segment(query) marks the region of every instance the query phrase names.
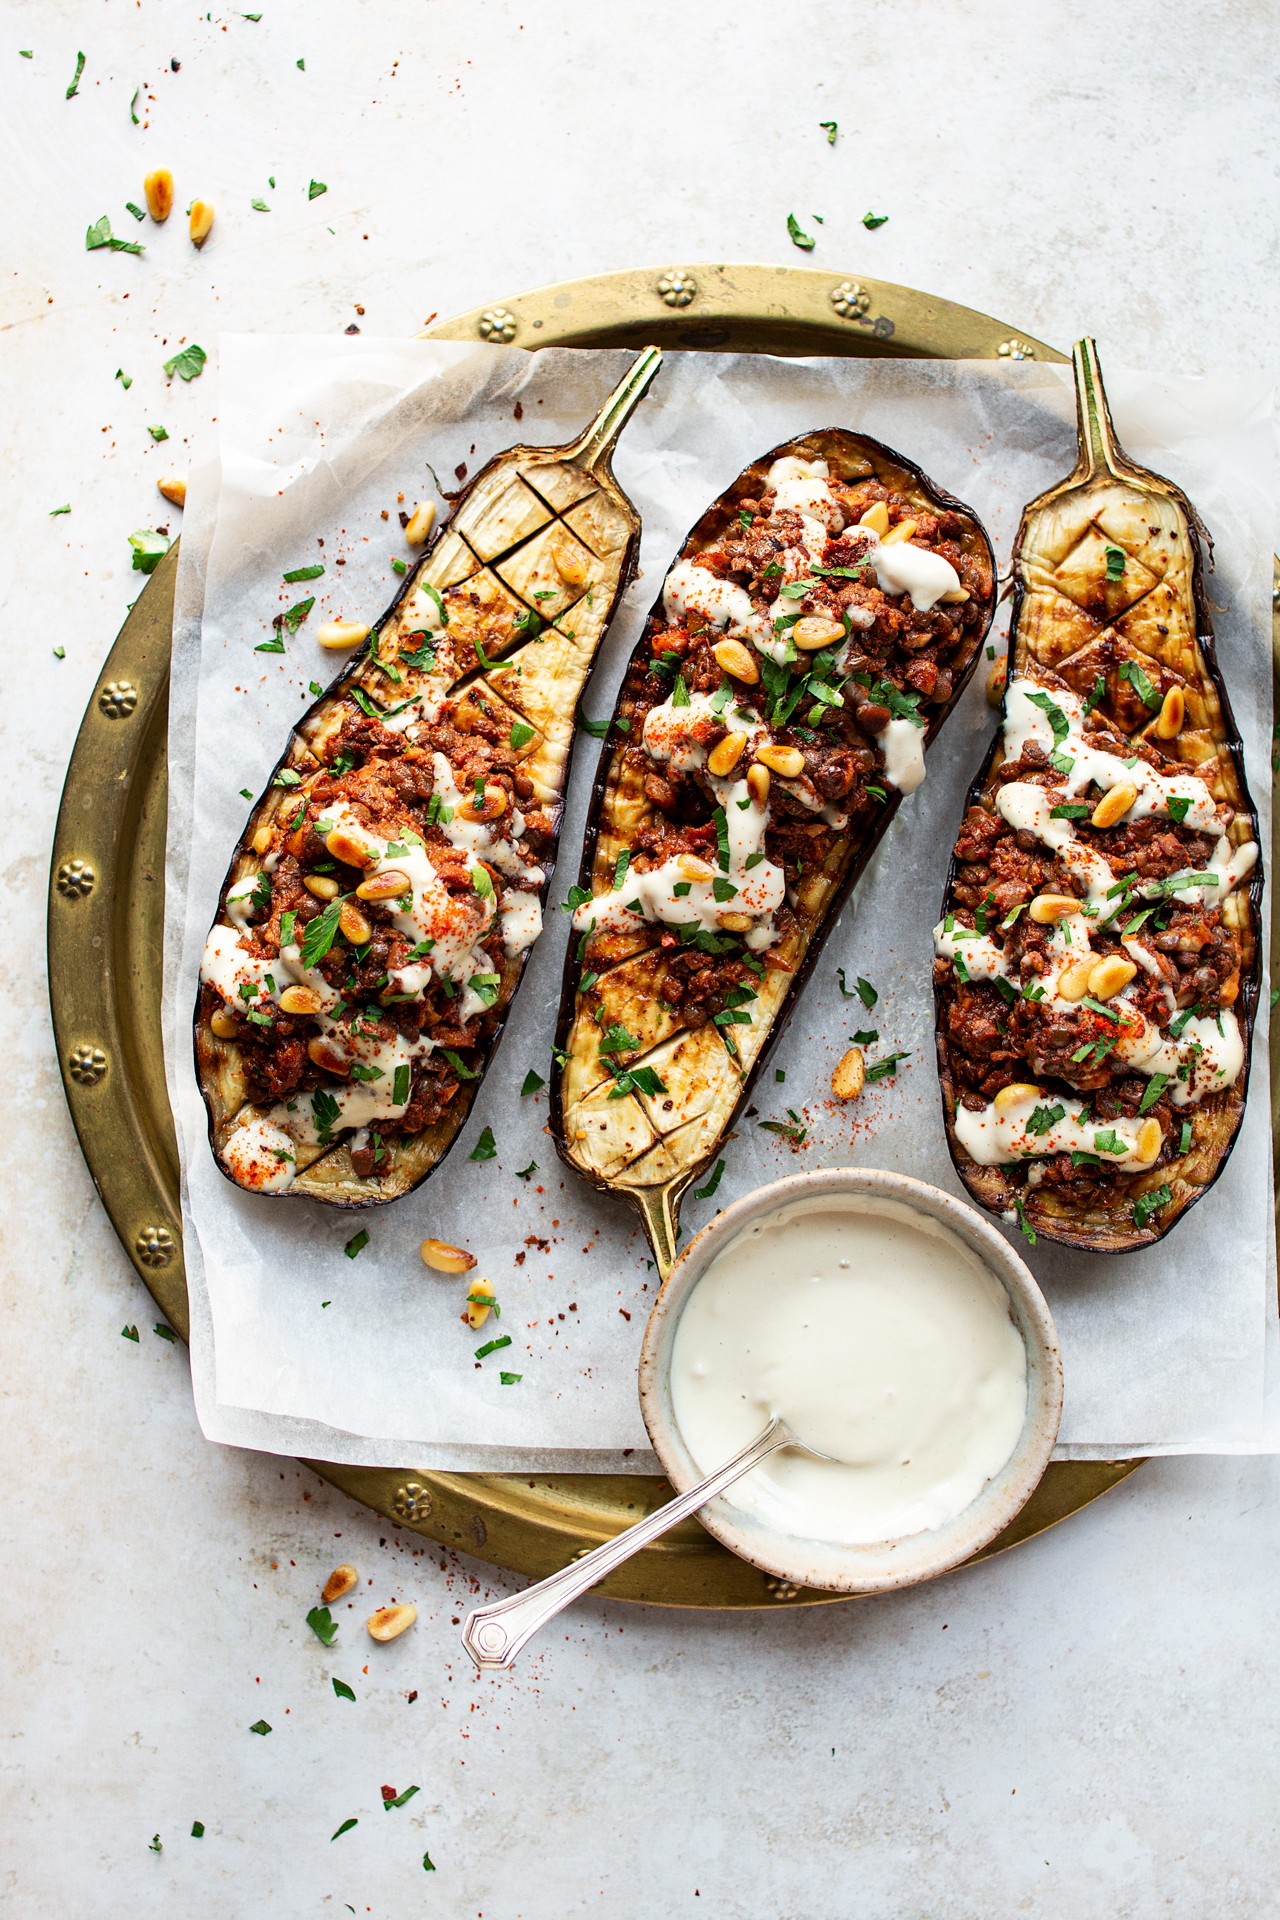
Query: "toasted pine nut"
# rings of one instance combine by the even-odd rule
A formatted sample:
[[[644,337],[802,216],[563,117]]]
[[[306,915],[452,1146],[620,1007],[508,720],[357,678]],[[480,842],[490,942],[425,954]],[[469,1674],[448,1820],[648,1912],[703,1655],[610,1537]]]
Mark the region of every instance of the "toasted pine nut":
[[[192,205],[189,218],[189,233],[192,241],[198,249],[205,243],[214,221],[214,209],[212,203],[196,200]]]
[[[271,845],[271,828],[265,825],[259,827],[253,835],[252,844],[254,852],[260,855],[265,854]]]
[[[213,1012],[210,1018],[210,1027],[215,1036],[224,1040],[230,1040],[237,1037],[239,1030],[239,1024],[234,1015],[225,1009],[219,1008]]]
[[[1056,991],[1060,997],[1072,1002],[1079,1002],[1090,989],[1090,978],[1095,962],[1092,954],[1087,954],[1064,969],[1058,980]]]
[[[354,946],[364,946],[372,937],[372,926],[351,900],[347,900],[342,906],[339,917],[339,928],[349,943]]]
[[[917,522],[915,518],[907,518],[898,523],[881,536],[881,544],[901,544],[909,540],[916,530]]]
[[[356,896],[363,901],[380,901],[398,897],[411,891],[411,883],[408,875],[398,869],[390,868],[376,873],[356,887]]]
[[[327,834],[326,847],[335,859],[347,865],[366,867],[372,864],[377,853],[339,827]]]
[[[997,1111],[1030,1098],[1039,1098],[1040,1090],[1037,1086],[1025,1083],[1013,1083],[1000,1089],[994,1096],[993,1105]]]
[[[1080,911],[1081,902],[1073,896],[1054,894],[1044,894],[1032,899],[1028,910],[1030,919],[1039,924],[1051,924],[1066,915]]]
[[[843,1100],[855,1099],[860,1095],[864,1082],[864,1057],[860,1047],[854,1046],[845,1052],[834,1070],[831,1081],[831,1089],[834,1097]]]
[[[683,876],[691,880],[711,880],[715,874],[715,868],[695,855],[682,854],[677,857],[677,864]]]
[[[875,502],[860,518],[859,525],[870,529],[881,537],[889,531],[888,511],[884,502]]]
[[[1177,737],[1184,723],[1185,715],[1185,698],[1181,687],[1172,687],[1165,695],[1155,727],[1157,737],[1167,740]]]
[[[549,553],[556,570],[568,586],[585,587],[589,579],[589,568],[579,553],[561,535],[549,544]]]
[[[315,636],[319,645],[330,650],[347,649],[360,644],[368,636],[370,629],[367,625],[341,621],[321,624],[316,630]]]
[[[307,1048],[308,1055],[314,1064],[325,1070],[344,1077],[349,1074],[350,1062],[348,1056],[332,1043],[322,1036],[318,1036],[309,1040]]]
[[[1088,986],[1090,996],[1099,1000],[1109,1000],[1134,978],[1138,969],[1134,962],[1113,954],[1098,960],[1090,972]]]
[[[166,167],[149,172],[144,178],[144,194],[152,221],[162,223],[168,218],[172,208],[174,191],[172,174]]]
[[[334,1569],[322,1589],[321,1599],[326,1605],[343,1597],[357,1585],[359,1575],[356,1568],[348,1563],[343,1563]]]
[[[507,799],[504,789],[496,785],[486,785],[483,790],[484,798],[480,806],[475,803],[474,793],[457,807],[456,812],[461,819],[474,823],[483,823],[500,817],[506,811]]]
[[[381,1643],[395,1638],[413,1624],[417,1617],[416,1607],[411,1604],[401,1604],[378,1609],[367,1621],[367,1629],[371,1637]]]
[[[1135,1150],[1139,1159],[1145,1163],[1152,1163],[1157,1159],[1163,1144],[1163,1133],[1159,1123],[1155,1118],[1149,1117],[1140,1128]]]
[[[727,638],[713,646],[713,656],[724,672],[747,684],[756,684],[759,680],[759,670],[754,656],[744,644],[735,639]]]
[[[488,1317],[491,1310],[490,1303],[494,1297],[491,1281],[481,1278],[476,1278],[469,1284],[465,1317],[469,1326],[473,1329],[478,1329]]]
[[[164,476],[157,482],[158,492],[172,503],[184,509],[185,505],[187,482],[183,476]]]
[[[281,993],[279,1004],[282,1012],[298,1016],[309,1016],[319,1012],[322,1005],[322,999],[317,991],[309,987],[293,984]]]
[[[1007,682],[1008,670],[1008,660],[1006,655],[997,660],[990,668],[986,678],[985,687],[987,701],[990,706],[997,708],[1002,704]]]
[[[437,1271],[451,1273],[467,1272],[477,1264],[476,1259],[464,1250],[435,1238],[427,1238],[422,1242],[420,1251],[422,1259],[427,1266]]]
[[[813,651],[841,640],[846,636],[843,624],[825,615],[805,615],[789,630],[796,646],[800,651]]]
[[[960,587],[948,590],[940,596],[940,603],[945,604],[960,604],[968,601],[971,596],[969,591]]]
[[[1091,824],[1096,828],[1105,829],[1115,825],[1137,800],[1137,787],[1130,782],[1125,781],[1110,789],[1096,807],[1091,817]]]
[[[755,923],[749,914],[729,911],[717,914],[717,923],[725,930],[730,932],[741,933],[749,931]]]
[[[804,758],[799,749],[790,746],[769,742],[757,748],[757,760],[781,777],[794,779],[804,771]]]
[[[335,898],[340,890],[337,881],[330,876],[324,875],[304,875],[303,885],[319,900],[330,901]]]
[[[434,525],[436,514],[436,508],[433,502],[428,501],[417,504],[404,530],[405,542],[412,546],[424,545]]]
[[[730,732],[709,752],[707,765],[709,773],[718,777],[727,776],[740,759],[747,742],[747,735],[742,732]]]
[[[768,767],[754,763],[748,768],[746,779],[749,792],[752,798],[758,805],[763,806],[767,803],[770,791],[771,779]]]

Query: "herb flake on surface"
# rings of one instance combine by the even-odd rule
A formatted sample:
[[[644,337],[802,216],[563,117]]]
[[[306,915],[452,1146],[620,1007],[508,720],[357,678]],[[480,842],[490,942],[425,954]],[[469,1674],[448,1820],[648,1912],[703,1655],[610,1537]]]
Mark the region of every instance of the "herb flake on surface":
[[[789,213],[786,222],[788,233],[794,245],[803,251],[812,251],[816,244],[815,239],[805,234],[796,219],[794,213]]]
[[[356,1698],[354,1692],[348,1684],[336,1678],[332,1678],[332,1685],[335,1696],[354,1702]]]
[[[469,1156],[472,1161],[486,1161],[496,1158],[496,1143],[491,1127],[485,1126],[476,1145]]]
[[[164,371],[170,379],[176,375],[186,383],[201,375],[207,360],[206,352],[198,345],[193,343],[164,363]]]
[[[313,1607],[306,1615],[306,1624],[310,1626],[325,1646],[331,1646],[338,1632],[338,1623],[333,1621],[328,1606]]]

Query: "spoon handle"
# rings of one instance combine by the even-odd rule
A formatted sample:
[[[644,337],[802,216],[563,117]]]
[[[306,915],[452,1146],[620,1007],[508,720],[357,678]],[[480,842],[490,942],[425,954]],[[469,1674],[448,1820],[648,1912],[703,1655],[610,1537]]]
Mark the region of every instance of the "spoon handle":
[[[470,1612],[461,1633],[462,1644],[480,1670],[507,1668],[533,1634],[560,1611],[645,1546],[703,1506],[777,1448],[796,1442],[782,1418],[777,1418],[745,1448],[700,1483],[566,1567],[513,1596]]]

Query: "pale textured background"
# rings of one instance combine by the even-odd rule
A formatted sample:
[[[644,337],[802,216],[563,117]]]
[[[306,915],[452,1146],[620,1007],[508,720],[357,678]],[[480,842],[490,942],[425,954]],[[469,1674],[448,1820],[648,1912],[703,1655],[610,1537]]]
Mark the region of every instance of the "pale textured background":
[[[585,1603],[508,1680],[475,1680],[458,1663],[453,1618],[487,1573],[396,1536],[283,1461],[208,1448],[194,1427],[184,1355],[149,1334],[156,1316],[102,1217],[70,1132],[49,1045],[41,959],[47,850],[69,743],[139,576],[128,574],[127,532],[162,518],[152,486],[217,410],[214,376],[168,391],[159,366],[182,335],[212,348],[218,329],[340,329],[365,305],[368,329],[393,333],[541,281],[644,261],[801,260],[784,236],[789,210],[822,236],[813,264],[901,280],[971,304],[1063,346],[1087,326],[1114,361],[1187,371],[1276,367],[1276,5],[980,4],[740,5],[729,13],[682,4],[368,5],[261,0],[265,17],[43,1],[8,7],[0,50],[4,111],[2,570],[9,728],[4,1337],[7,1619],[0,1906],[14,1914],[248,1915],[723,1916],[794,1920],[1271,1915],[1280,1856],[1269,1779],[1275,1754],[1276,1460],[1187,1459],[1153,1464],[1092,1511],[1005,1559],[899,1599],[772,1616],[712,1617]],[[390,1649],[373,1649],[349,1613],[332,1654],[302,1624],[320,1577],[343,1555],[361,1564],[370,1600],[415,1597],[420,1623]],[[155,163],[219,207],[214,239],[196,257],[177,218],[157,235],[122,211]],[[83,251],[83,230],[106,209],[118,234],[149,241],[143,260]],[[381,1783],[423,1788],[403,1810],[380,1816]],[[130,126],[127,100],[150,81],[149,128]],[[79,46],[90,56],[77,101],[64,101]],[[815,123],[835,116],[843,136],[833,152]],[[352,1683],[356,1705],[332,1697],[331,1673]],[[868,206],[892,218],[871,235],[859,223]]]

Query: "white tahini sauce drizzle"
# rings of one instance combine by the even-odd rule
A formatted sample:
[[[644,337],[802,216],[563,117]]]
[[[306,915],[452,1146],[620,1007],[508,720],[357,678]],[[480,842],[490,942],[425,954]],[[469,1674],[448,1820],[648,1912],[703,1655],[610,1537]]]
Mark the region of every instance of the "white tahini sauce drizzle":
[[[1012,828],[1031,831],[1086,888],[1080,910],[1048,926],[1048,968],[1036,981],[1047,1005],[1066,1011],[1079,1002],[1058,992],[1062,974],[1091,953],[1091,933],[1134,918],[1142,900],[1164,897],[1167,883],[1137,884],[1127,894],[1116,892],[1116,872],[1100,851],[1079,841],[1074,819],[1051,817],[1054,807],[1073,801],[1094,782],[1105,791],[1126,783],[1136,790],[1126,819],[1171,815],[1169,801],[1186,800],[1185,825],[1218,836],[1205,884],[1176,889],[1172,897],[1186,904],[1217,904],[1254,869],[1259,850],[1252,840],[1233,850],[1207,784],[1196,773],[1164,774],[1138,756],[1134,764],[1088,739],[1083,701],[1067,688],[1054,688],[1048,697],[1067,723],[1068,737],[1056,742],[1053,720],[1035,698],[1046,692],[1029,679],[1016,678],[1007,689],[1003,740],[1005,759],[1019,758],[1030,740],[1071,763],[1051,789],[1015,780],[998,789],[995,806]],[[1140,928],[1120,941],[1140,974],[1109,1001],[1121,1028],[1114,1053],[1136,1072],[1170,1076],[1163,1097],[1183,1109],[1233,1085],[1244,1066],[1244,1048],[1236,1014],[1228,1008],[1206,1018],[1177,1016],[1172,971]],[[1053,1104],[1045,1095],[998,1111],[991,1102],[978,1111],[957,1107],[956,1134],[973,1159],[989,1166],[1076,1149],[1095,1150],[1077,1131],[1073,1117],[1080,1104],[1067,1101],[1068,1115],[1046,1133],[1027,1135],[1024,1124],[1038,1102]],[[1018,981],[1009,972],[1002,952],[990,935],[967,930],[950,915],[934,929],[935,955],[961,962],[970,979]],[[1180,1029],[1176,1037],[1166,1037],[1133,1001],[1143,972],[1163,982],[1167,1017]],[[1097,1123],[1129,1141],[1142,1122]],[[1131,1163],[1104,1154],[1117,1166]]]
[[[832,1463],[785,1449],[730,1488],[724,1500],[787,1536],[853,1545],[903,1539],[941,1526],[967,1508],[1013,1456],[1025,1423],[1027,1402],[1027,1355],[1001,1282],[950,1229],[898,1201],[854,1197],[795,1202],[747,1229],[713,1261],[688,1298],[672,1343],[671,1390],[676,1424],[700,1472],[709,1472],[748,1442],[777,1413]]]

